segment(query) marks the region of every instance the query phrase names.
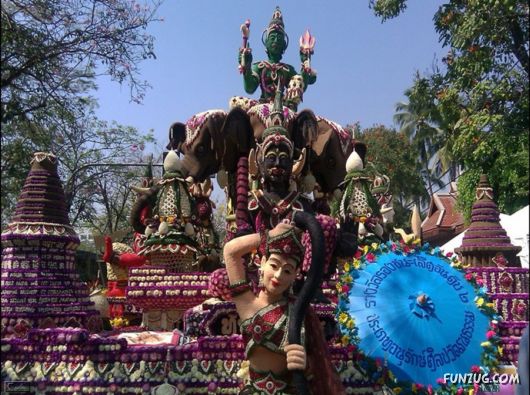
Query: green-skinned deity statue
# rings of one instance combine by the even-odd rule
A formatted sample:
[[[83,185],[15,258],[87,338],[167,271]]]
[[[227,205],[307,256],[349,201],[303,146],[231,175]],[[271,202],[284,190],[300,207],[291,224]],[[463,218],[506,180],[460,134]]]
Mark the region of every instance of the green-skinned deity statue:
[[[303,98],[303,94],[309,85],[316,82],[316,72],[311,68],[310,61],[315,42],[315,38],[307,30],[300,39],[300,50],[301,68],[298,74],[292,65],[280,62],[288,45],[289,40],[284,28],[283,18],[280,10],[277,6],[268,27],[262,33],[262,41],[265,46],[268,59],[252,63],[252,52],[248,42],[250,22],[247,20],[241,27],[243,39],[243,44],[239,51],[239,69],[243,76],[244,82],[244,88],[247,93],[253,94],[259,86],[261,90],[260,103],[272,103],[278,89],[284,94],[283,101],[285,105],[295,111]]]

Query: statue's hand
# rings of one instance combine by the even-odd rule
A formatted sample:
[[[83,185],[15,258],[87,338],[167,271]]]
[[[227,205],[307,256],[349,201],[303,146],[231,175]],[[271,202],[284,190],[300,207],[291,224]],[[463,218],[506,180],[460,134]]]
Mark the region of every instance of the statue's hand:
[[[244,64],[245,68],[249,69],[252,63],[253,58],[252,55],[252,51],[250,47],[245,47],[247,48],[240,48],[239,51],[238,58],[238,62],[240,65]],[[243,62],[241,61],[244,60]]]
[[[309,54],[303,51],[300,51],[300,59],[302,63],[305,63],[309,58]]]
[[[284,351],[286,352],[287,364],[287,370],[306,370],[306,352],[304,347],[300,345],[296,344],[290,344],[284,347]]]
[[[302,62],[302,73],[304,73],[311,76],[316,75],[316,72],[311,68],[309,59],[306,59],[306,60]]]

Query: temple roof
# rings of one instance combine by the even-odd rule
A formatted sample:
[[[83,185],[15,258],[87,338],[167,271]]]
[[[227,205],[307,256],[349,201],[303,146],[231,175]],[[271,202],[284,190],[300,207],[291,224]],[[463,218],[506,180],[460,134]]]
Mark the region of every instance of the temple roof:
[[[456,194],[452,191],[448,193],[436,193],[432,196],[427,216],[421,224],[423,240],[438,245],[443,244],[464,230],[464,222],[462,214],[456,209]]]

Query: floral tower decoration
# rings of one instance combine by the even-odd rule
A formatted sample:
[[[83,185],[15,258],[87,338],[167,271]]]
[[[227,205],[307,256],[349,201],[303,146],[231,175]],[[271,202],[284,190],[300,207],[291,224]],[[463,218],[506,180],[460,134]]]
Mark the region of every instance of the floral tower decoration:
[[[31,161],[31,167],[18,201],[13,219],[1,235],[2,248],[1,275],[2,282],[1,295],[1,313],[2,337],[24,334],[27,329],[34,328],[67,327],[82,327],[92,330],[100,329],[101,321],[99,313],[89,299],[89,291],[86,285],[81,282],[75,267],[75,254],[80,241],[69,221],[64,192],[57,171],[57,159],[53,154],[36,152]]]
[[[509,366],[517,362],[519,341],[522,331],[528,324],[528,296],[529,272],[527,268],[522,268],[516,260],[516,255],[522,248],[512,245],[509,237],[500,223],[498,207],[493,200],[493,190],[489,184],[486,175],[481,175],[476,192],[476,200],[473,205],[471,223],[464,236],[462,245],[454,251],[461,255],[469,279],[483,285],[492,301],[495,309],[502,319],[498,324],[503,352],[501,361]]]
[[[494,260],[502,254],[505,260],[504,265],[511,266],[516,266],[516,255],[522,248],[511,244],[510,239],[500,223],[498,207],[493,200],[493,190],[488,182],[487,176],[484,173],[480,178],[479,184],[476,190],[476,200],[472,207],[471,223],[464,236],[462,245],[454,251],[462,256],[462,263],[474,266],[497,266]]]

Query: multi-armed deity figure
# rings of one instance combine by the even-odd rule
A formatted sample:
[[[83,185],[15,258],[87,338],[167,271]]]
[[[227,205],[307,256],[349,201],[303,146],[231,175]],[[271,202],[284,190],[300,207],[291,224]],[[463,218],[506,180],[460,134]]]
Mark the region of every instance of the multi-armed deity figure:
[[[307,30],[300,40],[300,57],[302,64],[300,72],[296,72],[293,66],[280,62],[289,42],[289,38],[284,29],[283,17],[280,8],[276,7],[268,27],[262,33],[262,41],[265,46],[268,58],[267,60],[252,63],[252,51],[248,44],[250,21],[246,21],[241,27],[243,43],[239,51],[239,70],[243,74],[245,91],[250,94],[254,93],[259,86],[261,90],[260,103],[269,103],[273,101],[277,90],[285,94],[285,104],[294,111],[302,100],[303,94],[309,84],[313,84],[316,80],[316,72],[311,68],[310,61],[314,46],[315,40]]]

